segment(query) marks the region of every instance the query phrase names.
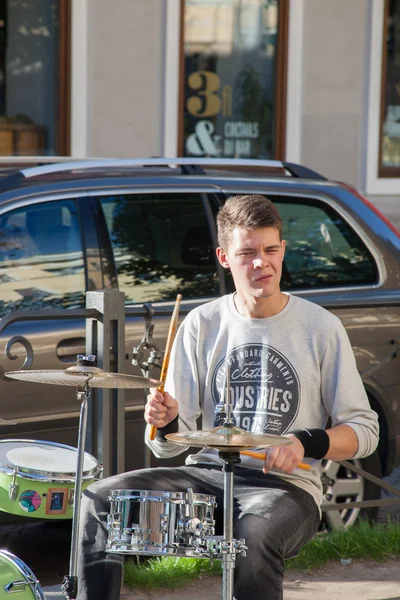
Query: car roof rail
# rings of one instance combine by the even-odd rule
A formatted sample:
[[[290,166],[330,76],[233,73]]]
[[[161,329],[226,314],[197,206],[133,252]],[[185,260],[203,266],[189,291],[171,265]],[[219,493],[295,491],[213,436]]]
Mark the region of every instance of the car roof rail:
[[[34,162],[38,166],[30,166],[17,170],[14,174],[4,178],[1,187],[6,187],[6,179],[11,185],[11,178],[15,180],[21,177],[25,179],[42,176],[53,173],[100,168],[146,167],[179,166],[183,175],[202,175],[206,174],[204,167],[219,169],[247,168],[252,169],[287,170],[293,177],[325,180],[326,178],[309,168],[293,163],[274,160],[215,158],[204,158],[182,157],[136,159],[112,158],[83,158],[79,159],[72,157],[18,157],[18,162],[23,165]],[[11,160],[7,159],[9,165]]]
[[[181,168],[182,174],[189,175],[204,175],[206,174],[204,170],[200,166],[200,165],[195,164],[191,164],[189,165],[181,165]]]
[[[197,167],[197,174],[204,174],[198,170],[203,166],[220,168],[227,167],[250,167],[283,168],[282,162],[269,160],[241,159],[226,159],[181,157],[177,158],[170,158],[125,159],[121,158],[117,159],[111,158],[87,159],[30,167],[21,170],[22,175],[27,178],[59,172],[66,171],[112,167],[139,167],[178,166],[185,169],[185,174],[193,174],[193,168]]]
[[[290,172],[293,176],[301,178],[307,178],[323,180],[327,181],[327,178],[309,168],[295,163],[287,162],[282,162],[284,168]]]

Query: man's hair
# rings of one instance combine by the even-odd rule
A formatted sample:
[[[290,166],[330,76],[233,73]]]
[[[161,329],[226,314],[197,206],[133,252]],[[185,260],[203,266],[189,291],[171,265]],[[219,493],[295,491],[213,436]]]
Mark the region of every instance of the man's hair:
[[[251,230],[266,227],[274,228],[278,230],[280,239],[282,234],[282,221],[278,211],[270,199],[264,196],[255,194],[253,195],[239,195],[231,196],[220,209],[217,215],[218,245],[226,251],[231,240],[233,229],[239,227]]]

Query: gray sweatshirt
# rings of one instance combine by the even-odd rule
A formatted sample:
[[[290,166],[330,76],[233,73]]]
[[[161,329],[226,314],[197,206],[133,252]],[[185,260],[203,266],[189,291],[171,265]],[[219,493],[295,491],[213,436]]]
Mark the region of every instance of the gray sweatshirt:
[[[226,363],[230,364],[230,397],[234,407],[235,425],[250,432],[282,435],[301,428],[325,428],[330,417],[334,426],[345,423],[353,428],[358,438],[358,450],[354,458],[361,458],[373,453],[377,445],[379,432],[377,416],[371,409],[364,387],[357,369],[353,352],[346,331],[337,317],[321,307],[302,298],[290,295],[287,305],[280,313],[268,318],[254,319],[243,317],[236,310],[232,295],[227,295],[191,311],[178,330],[171,355],[165,389],[179,402],[179,431],[196,430],[198,417],[202,415],[202,429],[207,431],[221,424],[222,415],[216,413],[216,404],[223,402],[226,385]],[[322,499],[322,490],[318,460],[306,459],[312,470],[295,469],[291,474],[275,473],[310,493],[319,507]],[[185,446],[158,440],[150,441],[148,427],[145,441],[157,457],[164,458],[175,456],[186,450]],[[186,458],[186,464],[206,463],[221,464],[217,449],[204,448]],[[262,469],[263,460],[242,456],[239,468],[248,467]]]

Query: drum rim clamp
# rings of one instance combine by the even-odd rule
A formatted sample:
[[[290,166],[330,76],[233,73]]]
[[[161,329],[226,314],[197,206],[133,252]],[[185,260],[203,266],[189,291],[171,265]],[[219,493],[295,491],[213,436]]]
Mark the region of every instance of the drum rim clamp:
[[[16,479],[18,471],[18,467],[15,467],[12,472],[12,479],[9,485],[8,496],[10,501],[15,501],[17,498],[19,490],[19,483],[16,483]]]

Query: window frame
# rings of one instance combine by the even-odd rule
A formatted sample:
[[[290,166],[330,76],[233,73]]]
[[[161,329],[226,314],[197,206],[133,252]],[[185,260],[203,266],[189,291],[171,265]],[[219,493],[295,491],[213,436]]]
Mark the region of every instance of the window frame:
[[[58,99],[59,113],[57,127],[58,134],[56,144],[58,155],[63,156],[69,156],[71,152],[71,69],[72,10],[71,6],[72,0],[59,0],[60,20],[59,57],[59,71],[61,74],[58,84]]]

